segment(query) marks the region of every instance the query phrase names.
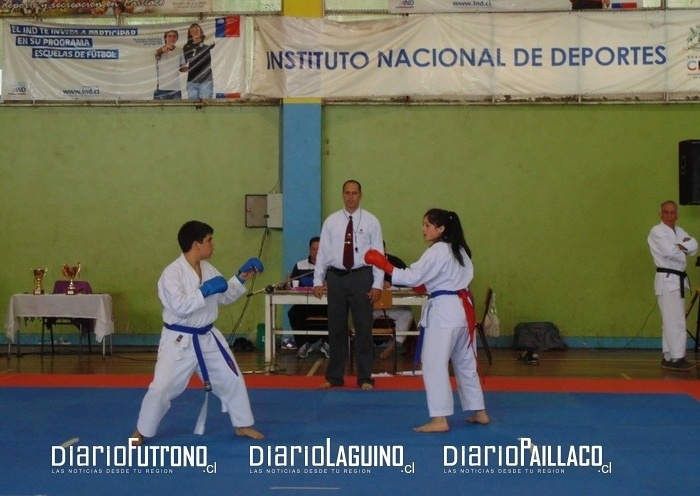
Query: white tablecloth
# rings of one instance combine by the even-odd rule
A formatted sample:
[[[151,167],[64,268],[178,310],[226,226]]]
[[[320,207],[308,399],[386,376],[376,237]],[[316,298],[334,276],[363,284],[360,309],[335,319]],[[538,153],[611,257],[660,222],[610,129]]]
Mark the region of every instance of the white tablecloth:
[[[280,329],[276,327],[277,321],[277,306],[302,304],[311,305],[327,305],[327,297],[325,293],[320,299],[314,296],[311,288],[299,288],[291,290],[279,290],[265,294],[265,363],[273,363],[275,350],[275,336],[286,333],[293,334],[293,330]],[[424,306],[428,300],[428,294],[417,294],[412,289],[392,291],[392,305],[397,306]],[[303,331],[310,335],[321,334],[326,335],[328,331]],[[402,334],[416,334],[414,331]]]
[[[78,294],[74,295],[56,294],[35,295],[31,294],[16,294],[11,297],[7,317],[4,324],[6,335],[10,341],[14,342],[16,333],[20,330],[21,318],[33,317],[37,318],[46,317],[86,318],[95,320],[94,332],[97,342],[102,342],[105,336],[114,334],[113,310],[112,297],[108,294]]]

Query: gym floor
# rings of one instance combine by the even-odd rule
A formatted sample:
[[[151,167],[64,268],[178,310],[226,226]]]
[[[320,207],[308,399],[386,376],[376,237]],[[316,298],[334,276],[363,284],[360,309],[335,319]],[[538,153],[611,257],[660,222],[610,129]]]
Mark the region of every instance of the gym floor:
[[[498,348],[491,350],[493,361],[489,364],[483,349],[479,349],[479,370],[482,377],[516,377],[648,379],[700,380],[700,369],[696,368],[688,372],[679,372],[662,369],[660,365],[661,355],[660,350],[622,349],[569,349],[565,351],[545,351],[539,353],[540,358],[539,365],[530,365],[519,359],[518,352],[511,349]],[[17,356],[15,346],[6,360],[5,373],[60,374],[139,374],[152,374],[157,354],[157,347],[114,347],[111,355],[101,356],[102,347],[94,344],[90,354],[84,345],[81,351],[77,346],[57,345],[53,354],[45,350],[42,355],[38,347],[22,346],[21,355]],[[247,373],[324,377],[327,361],[318,349],[311,351],[305,360],[297,358],[295,350],[277,350],[274,364],[265,364],[263,350],[234,353],[241,369]],[[404,375],[411,374],[414,369],[412,352],[406,351],[399,347],[397,357],[397,373]],[[384,347],[376,346],[374,373],[382,375],[391,375],[393,367],[393,359],[383,359],[379,356]],[[690,349],[685,357],[692,362],[697,362],[699,356]],[[348,364],[348,375],[353,375]]]

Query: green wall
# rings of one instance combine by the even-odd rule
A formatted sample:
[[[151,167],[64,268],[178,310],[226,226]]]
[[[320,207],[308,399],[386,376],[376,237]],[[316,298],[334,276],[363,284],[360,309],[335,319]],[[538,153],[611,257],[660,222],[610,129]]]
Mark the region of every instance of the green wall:
[[[180,254],[175,235],[183,221],[200,218],[214,227],[215,252],[212,262],[224,273],[231,276],[244,260],[260,252],[264,229],[245,229],[245,194],[267,193],[275,187],[278,174],[278,109],[274,107],[212,107],[199,110],[188,107],[156,108],[4,108],[0,109],[1,186],[3,247],[0,299],[5,307],[11,294],[33,289],[31,268],[49,266],[45,285],[50,292],[63,264],[83,263],[81,277],[91,282],[94,291],[111,293],[114,298],[115,330],[122,343],[126,335],[159,334],[162,320],[155,284],[164,266]],[[257,278],[255,287],[263,287],[279,275],[281,233],[271,232],[261,253],[270,270]],[[251,299],[239,331],[248,334],[263,317],[262,297]],[[218,324],[224,334],[233,329],[246,302],[240,300],[221,312]]]
[[[554,321],[566,337],[579,346],[638,346],[648,342],[631,338],[660,336],[660,319],[653,294],[653,266],[646,241],[649,228],[658,221],[659,204],[666,199],[677,199],[678,140],[698,137],[697,105],[650,105],[544,106],[370,106],[336,107],[326,110],[324,122],[327,145],[324,167],[324,204],[339,204],[338,186],[345,177],[357,177],[364,185],[364,205],[380,217],[390,251],[412,263],[424,250],[420,229],[423,212],[434,206],[458,211],[474,254],[476,275],[473,287],[478,301],[483,301],[487,285],[495,289],[502,332],[510,334],[518,321]],[[698,237],[698,207],[681,207],[679,223]],[[700,283],[698,272],[691,261],[689,271],[692,283]]]
[[[341,183],[353,177],[363,182],[364,205],[381,219],[389,250],[412,263],[425,248],[419,231],[423,212],[434,206],[458,211],[474,254],[476,276],[473,288],[480,301],[488,284],[495,288],[502,332],[508,335],[519,321],[548,320],[556,322],[570,343],[583,346],[637,346],[653,343],[659,335],[660,321],[652,291],[653,267],[645,240],[663,199],[677,199],[677,142],[696,137],[697,105],[384,106],[352,105],[323,108],[323,216],[341,207]],[[264,230],[245,228],[244,195],[270,192],[278,188],[279,138],[279,108],[270,106],[210,107],[198,110],[190,107],[8,107],[0,108],[2,232],[0,295],[3,320],[10,294],[32,290],[32,267],[48,266],[47,288],[60,276],[61,264],[82,262],[83,275],[97,291],[111,293],[115,300],[115,327],[120,343],[158,335],[161,319],[155,285],[162,268],[179,254],[175,234],[183,221],[196,217],[214,225],[217,248],[212,262],[230,275],[246,257],[259,254]],[[255,290],[278,280],[282,271],[282,233],[273,230],[263,245],[262,257],[268,269],[255,283]],[[263,319],[262,296],[251,298],[238,333],[250,334]],[[239,301],[221,313],[217,325],[227,334],[242,313],[246,301]],[[697,237],[700,214],[697,207],[681,207],[679,223]],[[691,282],[700,282],[697,269],[690,263]]]

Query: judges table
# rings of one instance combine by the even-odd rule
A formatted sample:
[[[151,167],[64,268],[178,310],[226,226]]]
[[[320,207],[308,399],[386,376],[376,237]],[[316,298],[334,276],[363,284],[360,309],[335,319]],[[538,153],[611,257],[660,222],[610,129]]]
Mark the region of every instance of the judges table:
[[[11,342],[14,342],[17,335],[18,353],[20,344],[20,327],[22,318],[37,318],[52,317],[93,319],[95,321],[94,332],[97,342],[102,342],[103,357],[105,353],[105,337],[114,333],[112,296],[108,294],[78,294],[74,295],[54,294],[35,295],[31,294],[15,294],[11,298],[7,317],[5,323],[5,329],[8,340],[8,355],[10,351]]]
[[[275,347],[275,336],[285,334],[327,335],[327,331],[316,331],[294,330],[277,328],[277,307],[281,305],[327,305],[327,298],[325,293],[320,299],[314,296],[311,288],[298,288],[291,290],[279,290],[266,294],[265,299],[265,363],[270,364],[274,363]],[[392,291],[392,306],[423,306],[428,300],[427,294],[418,294],[409,289]],[[417,334],[414,330],[402,334]]]

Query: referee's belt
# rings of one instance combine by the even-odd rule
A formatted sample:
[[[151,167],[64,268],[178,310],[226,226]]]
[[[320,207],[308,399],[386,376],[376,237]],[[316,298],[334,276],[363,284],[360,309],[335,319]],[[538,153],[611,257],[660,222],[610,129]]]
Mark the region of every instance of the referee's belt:
[[[164,327],[170,330],[193,335],[193,342],[195,353],[202,376],[206,390],[211,391],[212,389],[207,368],[201,349],[198,337],[207,333],[212,330],[213,324],[199,328],[175,324],[164,323]],[[234,364],[226,350],[216,337],[216,335],[212,334],[217,345],[228,366],[237,376],[238,373]]]
[[[371,268],[370,266],[364,266],[357,268],[348,270],[344,269],[339,269],[335,267],[330,267],[328,268],[328,272],[330,272],[334,274],[342,277],[347,275],[351,273],[354,273],[368,269],[372,269]]]
[[[681,298],[685,298],[685,279],[688,277],[686,272],[667,268],[658,268],[657,266],[656,271],[658,273],[662,273],[673,274],[679,276],[680,280],[680,294]]]

